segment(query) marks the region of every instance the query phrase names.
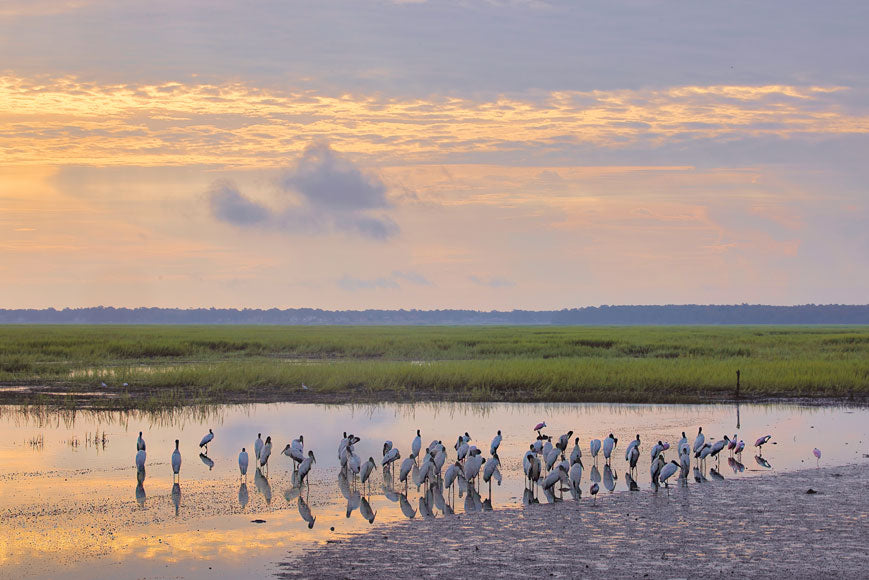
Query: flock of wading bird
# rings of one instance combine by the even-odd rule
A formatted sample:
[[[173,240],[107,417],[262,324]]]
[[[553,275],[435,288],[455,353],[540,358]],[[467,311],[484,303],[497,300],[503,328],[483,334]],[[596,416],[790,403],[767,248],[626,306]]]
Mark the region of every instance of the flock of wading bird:
[[[377,461],[371,456],[364,463],[354,448],[362,439],[345,431],[338,444],[337,455],[341,467],[338,480],[342,494],[348,499],[347,518],[356,508],[372,524],[376,515],[365,496],[358,491],[350,491],[351,482],[370,494],[372,475],[379,463],[383,471],[383,493],[388,499],[399,502],[402,512],[411,519],[419,512],[424,516],[433,516],[433,506],[448,515],[453,513],[453,492],[458,488],[459,497],[465,494],[465,511],[491,510],[491,481],[501,484],[499,449],[503,438],[499,429],[489,446],[489,457],[485,458],[467,432],[458,436],[453,446],[455,458],[444,471],[448,458],[447,448],[441,440],[434,440],[423,450],[421,433],[419,428],[410,446],[410,454],[400,463],[402,455],[392,441],[384,441],[381,458]],[[537,434],[524,455],[522,463],[525,476],[524,503],[538,503],[537,491],[541,489],[549,502],[561,501],[566,490],[578,501],[582,497],[583,453],[579,438],[569,431],[556,438],[543,433],[547,423],[541,422],[531,429]],[[746,444],[735,435],[717,440],[707,439],[700,426],[692,445],[684,431],[674,450],[678,459],[666,460],[671,444],[660,440],[651,447],[650,485],[655,491],[662,485],[668,489],[672,478],[686,486],[693,467],[693,478],[699,483],[706,481],[706,462],[712,458],[720,469],[721,452],[729,452],[728,464],[736,473],[746,470],[740,459]],[[285,494],[288,500],[298,494],[300,513],[310,529],[316,520],[299,492],[306,482],[316,461],[313,451],[304,449],[304,436],[300,435],[283,449],[282,454],[289,457],[293,465],[293,491]],[[619,440],[611,432],[606,438],[589,440],[588,449],[593,461],[590,491],[595,503],[601,480],[608,491],[614,491],[616,476],[611,465]],[[268,466],[272,453],[272,440],[268,435],[264,442],[260,433],[254,443],[255,484],[270,504],[271,491],[267,478]],[[637,434],[623,453],[629,469],[625,474],[628,490],[639,490],[636,480],[642,438]],[[138,474],[137,500],[144,508],[144,491],[143,487],[146,447],[140,431],[137,443],[136,463]],[[174,476],[172,495],[177,515],[180,496],[181,455],[177,439],[170,460]],[[250,459],[245,447],[238,456],[239,476],[244,480],[239,491],[239,501],[244,508],[248,500],[246,484]],[[200,442],[200,459],[211,469],[215,463],[207,456],[208,445],[215,437],[210,428]],[[762,447],[770,441],[772,435],[764,435],[755,441],[755,462],[768,469],[770,464],[762,457]],[[425,484],[425,492],[419,499],[419,510],[414,509],[407,498],[407,488],[412,483],[418,490]],[[489,486],[489,498],[483,501],[479,492],[481,481]],[[596,465],[601,454],[605,463],[603,479]],[[712,467],[708,472],[713,479],[723,479],[718,469]],[[396,476],[400,488],[403,483],[405,493],[396,492]],[[813,452],[818,461],[822,453],[816,448]],[[450,492],[446,500],[443,494],[444,490]],[[571,437],[574,445],[568,453]]]

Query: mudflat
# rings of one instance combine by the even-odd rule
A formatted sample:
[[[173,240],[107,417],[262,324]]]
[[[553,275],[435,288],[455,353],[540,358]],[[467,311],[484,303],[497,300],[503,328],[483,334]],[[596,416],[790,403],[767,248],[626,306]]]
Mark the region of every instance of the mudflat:
[[[613,494],[601,493],[594,503],[591,498],[480,513],[458,515],[372,528],[370,532],[327,544],[279,566],[280,578],[361,578],[371,576],[397,578],[426,577],[580,577],[604,572],[610,577],[688,578],[697,577],[803,578],[808,577],[869,578],[869,460],[858,464],[833,468],[807,469],[790,473],[740,480],[710,481],[702,485],[665,489]]]

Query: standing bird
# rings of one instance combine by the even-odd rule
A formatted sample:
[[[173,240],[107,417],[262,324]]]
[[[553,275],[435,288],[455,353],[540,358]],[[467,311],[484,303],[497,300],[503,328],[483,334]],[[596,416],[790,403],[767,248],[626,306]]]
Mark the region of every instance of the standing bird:
[[[736,455],[740,455],[741,457],[741,454],[744,449],[745,445],[744,441],[740,440],[736,446],[734,450],[734,454]]]
[[[175,449],[171,457],[171,462],[174,476],[180,478],[181,456],[179,448],[179,441],[177,438],[175,441]]]
[[[373,457],[369,457],[369,460],[364,463],[361,467],[359,472],[360,474],[360,480],[362,484],[365,484],[368,480],[373,470],[376,469],[376,465],[373,459]]]
[[[146,450],[146,446],[142,436],[142,432],[140,431],[138,436],[137,443],[137,451],[142,451]]]
[[[734,450],[736,447],[738,442],[737,438],[737,434],[734,434],[733,439],[730,439],[727,448],[730,452],[731,456],[733,455]]]
[[[596,504],[596,496],[598,493],[600,488],[598,483],[593,483],[591,487],[590,488],[590,493],[594,499],[594,503]]]
[[[144,471],[145,464],[146,460],[146,450],[138,450],[135,459],[135,463],[138,471]]]
[[[541,430],[547,426],[545,421],[539,423],[532,429],[535,431],[539,434]]]
[[[209,433],[204,436],[201,440],[199,446],[200,448],[205,447],[205,452],[207,455],[208,449],[208,444],[213,440],[214,436],[212,429],[209,429]]]
[[[583,467],[581,460],[578,460],[571,465],[568,475],[572,494],[577,501],[581,496],[581,490],[580,486],[582,477]]]
[[[412,452],[411,455],[403,461],[400,468],[399,477],[399,482],[404,482],[407,487],[408,480],[408,476],[413,468],[416,462],[416,457]]]
[[[755,446],[759,451],[759,455],[762,455],[762,446],[768,442],[771,438],[771,435],[766,435],[756,440],[755,445]]]
[[[728,436],[726,434],[723,439],[717,441],[711,446],[710,453],[711,456],[720,460],[720,453],[727,445],[730,441]]]
[[[243,447],[238,457],[238,463],[240,471],[241,476],[246,476],[248,468],[249,462],[249,458],[248,454]]]
[[[659,474],[659,482],[663,484],[669,488],[667,480],[678,471],[679,471],[681,466],[674,460],[666,464],[660,469]]]
[[[590,443],[590,451],[592,456],[596,462],[598,454],[601,448],[601,441],[598,439],[593,439]]]
[[[260,458],[264,443],[261,437],[261,433],[259,433],[254,445],[255,459],[255,463],[258,464]]]
[[[640,436],[641,435],[637,434],[635,440],[631,441],[628,445],[625,455],[625,460],[628,461],[630,460],[631,450],[635,447],[639,447],[640,443]]]
[[[299,464],[303,461],[305,456],[302,448],[294,446],[299,440],[294,440],[292,444],[287,444],[282,453],[290,457],[293,462],[293,470],[296,471]]]
[[[444,489],[450,489],[453,483],[460,474],[462,470],[461,464],[457,461],[446,470],[444,477]]]
[[[400,454],[398,448],[392,448],[382,457],[382,467],[388,467],[392,463],[400,459]]]
[[[819,468],[819,461],[821,457],[821,452],[818,448],[814,448],[813,451],[814,456],[815,456],[817,461],[816,462]]]
[[[638,445],[635,445],[630,448],[630,454],[628,458],[631,472],[636,468],[640,454],[639,447]]]
[[[496,435],[493,439],[491,443],[490,450],[490,455],[496,455],[502,440],[501,430],[498,430]]]
[[[389,451],[393,449],[393,442],[388,440],[384,442],[383,449],[383,456],[387,456],[386,455]]]
[[[698,430],[698,434],[696,438],[693,446],[693,450],[695,454],[700,451],[703,446],[705,442],[705,436],[702,432],[702,426]]]
[[[682,448],[682,452],[680,456],[680,463],[681,469],[680,478],[687,480],[690,468],[691,461],[690,460],[690,453],[686,445]]]
[[[267,466],[270,456],[272,448],[272,444],[270,436],[267,436],[267,438],[261,452],[259,461],[259,465],[261,468]]]
[[[659,440],[657,444],[652,447],[651,452],[651,460],[654,461],[656,460],[658,455],[664,451],[664,447],[662,441]]]
[[[614,437],[612,433],[610,433],[603,443],[603,452],[606,462],[609,463],[612,452],[616,445],[617,445],[618,439]]]
[[[688,444],[687,437],[685,431],[682,431],[682,436],[677,445],[677,450],[680,456],[683,454],[683,448],[686,448],[690,452],[690,447]]]
[[[421,450],[421,446],[422,442],[421,438],[420,429],[416,429],[416,436],[413,440],[411,445],[413,457],[418,457]]]
[[[301,464],[299,468],[299,487],[301,487],[306,477],[309,473],[312,467],[312,464],[316,462],[313,451],[309,451],[308,456]]]
[[[581,460],[582,454],[579,444],[579,437],[575,437],[575,444],[573,449],[570,455],[570,460],[571,464],[574,464]]]
[[[652,462],[650,469],[650,472],[653,486],[657,489],[659,485],[658,478],[665,463],[663,456],[659,454],[656,461]]]
[[[467,460],[464,471],[465,479],[469,482],[477,478],[481,467],[486,461],[480,454],[475,454]]]
[[[574,434],[572,430],[566,433],[561,435],[558,442],[556,443],[556,447],[563,453],[565,452],[571,436]]]

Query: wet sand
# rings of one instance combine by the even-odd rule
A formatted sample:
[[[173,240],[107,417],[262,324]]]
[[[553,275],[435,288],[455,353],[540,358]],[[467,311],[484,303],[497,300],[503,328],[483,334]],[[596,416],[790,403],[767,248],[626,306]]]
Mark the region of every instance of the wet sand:
[[[811,469],[744,480],[710,481],[702,485],[666,489],[609,495],[603,489],[595,504],[586,496],[578,503],[568,499],[561,503],[416,521],[375,528],[367,533],[330,543],[279,566],[280,578],[361,578],[375,573],[378,577],[577,577],[605,573],[610,577],[688,578],[693,577],[822,577],[869,578],[869,462],[864,457],[859,464],[834,468]]]

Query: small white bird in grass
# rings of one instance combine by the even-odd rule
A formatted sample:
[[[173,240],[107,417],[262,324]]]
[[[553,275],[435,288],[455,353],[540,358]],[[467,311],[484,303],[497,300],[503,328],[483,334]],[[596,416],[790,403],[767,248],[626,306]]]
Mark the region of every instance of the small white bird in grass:
[[[209,429],[209,433],[204,436],[200,442],[199,446],[200,448],[205,447],[205,452],[208,453],[208,444],[213,440],[214,436],[212,429]]]
[[[674,460],[666,464],[660,469],[659,476],[659,482],[663,484],[668,488],[668,484],[667,480],[678,471],[680,470],[680,465]]]
[[[259,458],[259,466],[263,467],[267,466],[270,456],[272,448],[272,444],[270,436],[267,436],[266,440]]]
[[[299,468],[299,488],[302,484],[312,468],[312,464],[316,462],[313,451],[309,451],[308,456],[301,464]]]
[[[144,470],[146,459],[146,450],[139,450],[136,455],[135,460],[136,467],[140,471]]]
[[[698,434],[694,441],[693,450],[695,454],[700,451],[703,446],[705,442],[705,436],[702,432],[702,426],[698,430]]]
[[[376,469],[376,465],[373,459],[373,457],[369,457],[369,460],[364,463],[359,470],[360,481],[363,485],[367,482],[372,472]]]
[[[238,457],[238,463],[241,475],[246,476],[249,464],[249,458],[248,454],[243,447]]]
[[[422,442],[421,438],[420,429],[416,429],[416,437],[413,439],[411,447],[412,449],[412,453],[415,457],[419,456],[421,449]]]
[[[490,455],[496,455],[502,440],[501,430],[498,430],[496,435],[493,439],[491,443],[490,450]]]
[[[595,461],[596,461],[598,453],[600,452],[601,446],[601,441],[598,439],[593,439],[590,443],[590,450],[591,454]]]
[[[254,449],[256,464],[258,464],[264,443],[261,437],[261,433],[259,433],[254,445]]]
[[[179,448],[179,441],[177,438],[175,441],[175,449],[171,457],[171,462],[173,473],[176,477],[180,475],[180,471],[182,460]]]
[[[146,446],[142,436],[142,432],[140,431],[138,436],[137,443],[137,451],[144,450],[146,450]]]
[[[610,433],[603,443],[603,452],[605,460],[609,462],[613,450],[617,444],[618,439],[614,437],[612,433]]]

